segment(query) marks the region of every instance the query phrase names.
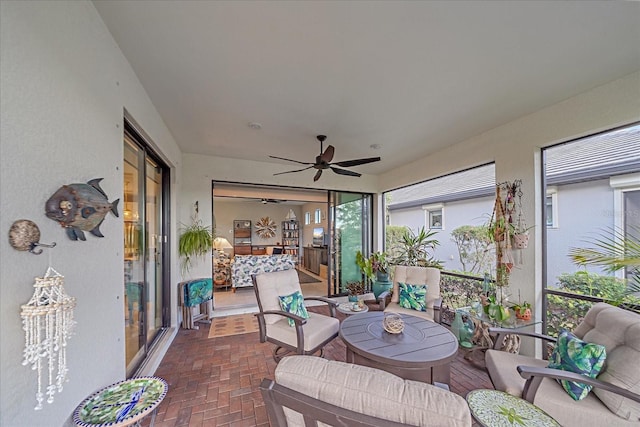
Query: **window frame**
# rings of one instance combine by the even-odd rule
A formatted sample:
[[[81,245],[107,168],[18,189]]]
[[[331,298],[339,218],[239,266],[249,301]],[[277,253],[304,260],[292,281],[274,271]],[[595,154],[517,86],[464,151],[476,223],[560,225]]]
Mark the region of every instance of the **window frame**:
[[[443,203],[437,203],[439,204],[425,205],[421,206],[421,207],[425,214],[425,225],[427,229],[432,230],[445,230],[445,212]],[[439,213],[441,220],[440,226],[433,226],[432,221],[433,215]]]

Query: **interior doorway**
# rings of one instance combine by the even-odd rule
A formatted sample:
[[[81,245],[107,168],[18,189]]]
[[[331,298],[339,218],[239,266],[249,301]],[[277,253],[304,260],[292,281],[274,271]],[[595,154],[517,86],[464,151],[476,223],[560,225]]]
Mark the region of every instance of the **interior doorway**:
[[[214,315],[219,316],[221,309],[228,313],[258,311],[253,286],[244,286],[247,282],[234,284],[231,269],[236,255],[257,257],[277,253],[289,253],[294,259],[295,267],[298,271],[304,296],[335,296],[342,290],[329,278],[334,277],[333,238],[335,231],[331,218],[336,212],[331,203],[331,192],[327,190],[244,184],[214,181],[212,185],[213,205],[216,240],[212,259],[214,286]],[[370,228],[359,224],[354,230],[360,233]],[[358,194],[357,199],[371,196]],[[370,204],[365,206],[370,209]]]

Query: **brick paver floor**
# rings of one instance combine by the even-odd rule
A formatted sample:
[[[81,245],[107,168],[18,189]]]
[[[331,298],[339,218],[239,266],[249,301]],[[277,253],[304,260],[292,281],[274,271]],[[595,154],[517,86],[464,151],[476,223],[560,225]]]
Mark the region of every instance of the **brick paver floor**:
[[[276,365],[272,357],[273,344],[259,343],[258,332],[218,338],[208,338],[209,326],[202,323],[199,330],[180,330],[155,374],[165,379],[169,385],[168,394],[158,408],[154,426],[163,427],[194,426],[203,427],[228,426],[268,426],[269,422],[265,406],[260,394],[258,387],[263,378],[273,379]],[[468,363],[461,352],[451,365],[451,390],[464,397],[469,390],[481,388],[493,388],[485,371]],[[325,347],[325,359],[345,361],[346,347],[338,337]],[[142,425],[148,426],[151,418],[147,416]]]

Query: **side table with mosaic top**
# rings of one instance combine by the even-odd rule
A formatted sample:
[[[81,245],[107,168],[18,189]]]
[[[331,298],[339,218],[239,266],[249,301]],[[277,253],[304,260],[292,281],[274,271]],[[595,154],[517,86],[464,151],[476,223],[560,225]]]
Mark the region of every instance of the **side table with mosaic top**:
[[[155,411],[166,395],[169,387],[163,378],[148,376],[150,377],[136,377],[121,381],[103,388],[94,393],[81,402],[74,412],[73,421],[79,427],[120,427],[138,425],[143,418],[153,412],[150,426],[154,425]]]
[[[481,425],[487,427],[511,427],[516,426],[539,427],[560,427],[560,424],[538,407],[523,399],[501,391],[486,389],[472,390],[467,394],[466,399],[474,419]]]

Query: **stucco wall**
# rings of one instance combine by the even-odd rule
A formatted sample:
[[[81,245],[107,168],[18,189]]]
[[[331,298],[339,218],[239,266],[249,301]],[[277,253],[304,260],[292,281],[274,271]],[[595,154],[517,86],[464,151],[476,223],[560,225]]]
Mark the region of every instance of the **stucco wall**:
[[[127,109],[153,139],[161,153],[173,168],[173,191],[179,174],[180,151],[91,3],[82,1],[58,2],[0,2],[0,76],[1,80],[0,177],[0,228],[5,237],[0,240],[1,261],[0,278],[0,426],[61,426],[77,406],[91,392],[125,377],[123,283],[123,219],[109,214],[100,228],[105,237],[100,239],[88,233],[86,242],[69,240],[59,225],[44,216],[44,203],[61,185],[103,177],[102,186],[111,201],[123,198],[123,109]],[[42,411],[35,411],[36,372],[21,364],[25,338],[21,327],[20,306],[27,303],[33,292],[34,277],[44,275],[49,263],[65,277],[66,292],[77,299],[75,314],[77,328],[67,347],[68,382],[52,404],[45,403]],[[24,217],[39,224],[42,242],[56,241],[57,246],[38,256],[12,249],[6,237],[12,223]]]

